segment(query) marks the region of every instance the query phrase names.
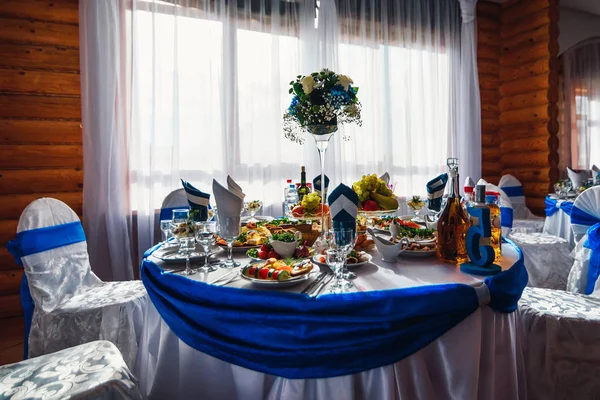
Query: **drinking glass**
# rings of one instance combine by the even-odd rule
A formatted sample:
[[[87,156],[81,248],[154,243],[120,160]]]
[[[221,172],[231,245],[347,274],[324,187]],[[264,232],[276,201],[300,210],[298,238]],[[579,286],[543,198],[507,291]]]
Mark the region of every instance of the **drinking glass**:
[[[250,215],[248,222],[258,222],[254,217],[256,214],[262,207],[263,206],[262,201],[258,200],[253,200],[255,201],[245,202],[244,205],[244,211],[248,212]]]
[[[223,238],[227,245],[228,254],[227,259],[220,265],[224,268],[232,268],[236,267],[240,265],[240,263],[234,261],[232,255],[232,244],[240,234],[241,218],[240,216],[219,216],[219,229],[221,238]]]
[[[175,209],[171,212],[173,213],[172,220],[173,223],[178,223],[185,222],[188,220],[189,214],[189,210],[187,209]]]
[[[211,272],[216,270],[217,268],[209,264],[208,259],[210,255],[210,249],[214,244],[216,240],[217,226],[216,222],[213,221],[197,222],[196,225],[196,240],[202,247],[204,251],[205,255],[205,259],[204,264],[200,269],[201,272]]]
[[[186,269],[181,274],[189,276],[195,274],[198,270],[191,269],[190,262],[190,257],[193,251],[195,251],[196,244],[194,236],[183,236],[179,238],[179,250],[181,254],[185,255],[186,259]]]
[[[168,247],[169,245],[168,241],[171,231],[171,220],[161,220],[160,223],[160,228],[163,236],[163,240],[162,245],[163,243],[164,247]]]
[[[334,229],[330,235],[330,250],[337,252],[338,262],[336,263],[335,280],[331,287],[333,289],[346,290],[354,285],[348,280],[344,273],[344,267],[346,263],[347,256],[354,247],[356,239],[356,234],[354,229]]]

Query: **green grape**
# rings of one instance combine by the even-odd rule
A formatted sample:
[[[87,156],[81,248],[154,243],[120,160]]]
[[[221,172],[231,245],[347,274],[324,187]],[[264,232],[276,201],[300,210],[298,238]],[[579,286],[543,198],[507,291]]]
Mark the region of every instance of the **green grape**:
[[[373,192],[381,194],[387,196],[391,196],[392,192],[387,186],[383,180],[379,179],[375,173],[370,175],[363,175],[361,179],[353,184],[353,189],[357,194],[361,203],[369,199],[370,194]]]
[[[302,207],[304,208],[304,212],[313,212],[317,211],[320,203],[321,203],[321,198],[315,191],[304,196],[301,203]]]

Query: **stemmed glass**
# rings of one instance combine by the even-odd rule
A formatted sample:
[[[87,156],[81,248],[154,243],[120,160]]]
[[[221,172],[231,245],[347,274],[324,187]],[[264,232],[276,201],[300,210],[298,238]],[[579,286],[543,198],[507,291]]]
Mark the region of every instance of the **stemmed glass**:
[[[169,243],[168,241],[171,231],[171,220],[161,220],[160,223],[160,228],[163,236],[163,240],[162,245],[163,243],[164,247],[169,247]]]
[[[196,222],[196,241],[201,245],[203,249],[205,254],[205,258],[204,265],[200,267],[200,271],[205,273],[215,271],[217,268],[209,264],[208,259],[210,255],[210,249],[214,244],[216,240],[217,226],[216,222],[212,221],[206,221],[202,222]]]
[[[227,259],[220,265],[224,268],[232,268],[240,266],[240,263],[234,261],[232,255],[232,245],[240,233],[241,216],[219,216],[219,227],[220,235],[225,241],[227,245],[228,254]]]
[[[198,273],[196,269],[191,269],[190,262],[190,257],[193,251],[195,251],[196,246],[195,237],[193,236],[183,236],[179,238],[179,250],[181,254],[185,255],[186,259],[186,269],[181,274],[188,276]]]
[[[258,200],[253,200],[255,201],[245,202],[244,205],[244,211],[248,212],[250,215],[248,222],[258,222],[254,217],[258,211],[262,208],[263,204],[262,201]]]
[[[346,276],[344,274],[344,267],[346,263],[347,256],[354,247],[356,238],[356,234],[354,229],[333,229],[329,236],[330,247],[329,251],[333,250],[336,254],[335,257],[331,256],[327,253],[329,261],[332,257],[336,260],[333,266],[335,277],[335,281],[330,287],[332,291],[343,291],[353,286],[352,282],[348,281]]]

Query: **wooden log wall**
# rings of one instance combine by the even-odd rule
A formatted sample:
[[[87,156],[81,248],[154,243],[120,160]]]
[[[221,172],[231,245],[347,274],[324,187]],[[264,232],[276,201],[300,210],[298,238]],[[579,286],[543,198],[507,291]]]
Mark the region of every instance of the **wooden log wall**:
[[[81,215],[82,208],[83,171],[80,100],[78,15],[78,0],[0,0],[0,318],[21,315],[19,288],[23,272],[3,245],[15,236],[19,216],[27,204],[40,197],[54,197],[65,202]]]
[[[482,170],[484,179],[496,183],[502,174],[511,174],[517,177],[523,184],[529,208],[535,213],[543,215],[545,197],[558,178],[558,57],[558,0],[509,0],[500,5],[480,0],[478,7],[478,60],[482,113]]]
[[[500,16],[502,8],[500,4],[480,0],[477,5],[477,35],[478,41],[477,56],[481,103],[482,151],[482,178],[491,183],[497,183],[501,175],[501,154],[499,130],[500,126],[500,115],[498,103],[500,99],[499,86],[501,46],[500,25]]]

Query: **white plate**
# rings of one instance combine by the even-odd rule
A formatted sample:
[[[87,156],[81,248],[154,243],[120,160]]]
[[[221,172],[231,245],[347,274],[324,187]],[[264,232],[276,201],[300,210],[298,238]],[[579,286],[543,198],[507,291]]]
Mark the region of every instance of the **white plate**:
[[[268,280],[261,279],[248,277],[242,274],[239,275],[244,279],[252,283],[258,287],[269,288],[283,288],[293,286],[303,282],[314,276],[319,272],[319,267],[313,263],[313,269],[308,273],[282,281]]]
[[[161,248],[152,253],[152,256],[161,260],[167,263],[176,263],[185,262],[186,258],[178,253],[179,249],[178,245],[172,245],[168,248]],[[193,262],[198,261],[203,261],[205,257],[204,252],[201,246],[196,245],[196,250],[192,254],[189,260]],[[211,249],[211,256],[220,251],[218,247],[214,246]]]
[[[372,259],[373,257],[369,254],[368,253],[364,255],[367,257],[367,260],[361,262],[350,264],[346,264],[349,270],[350,269],[369,263]],[[319,260],[319,257],[323,255],[314,255],[312,259],[313,263],[315,263],[319,265],[322,265],[327,266],[327,263],[324,263]]]
[[[433,250],[426,251],[422,251],[406,250],[400,253],[399,255],[400,257],[421,258],[429,257],[433,256],[437,254],[437,250],[433,248]]]

